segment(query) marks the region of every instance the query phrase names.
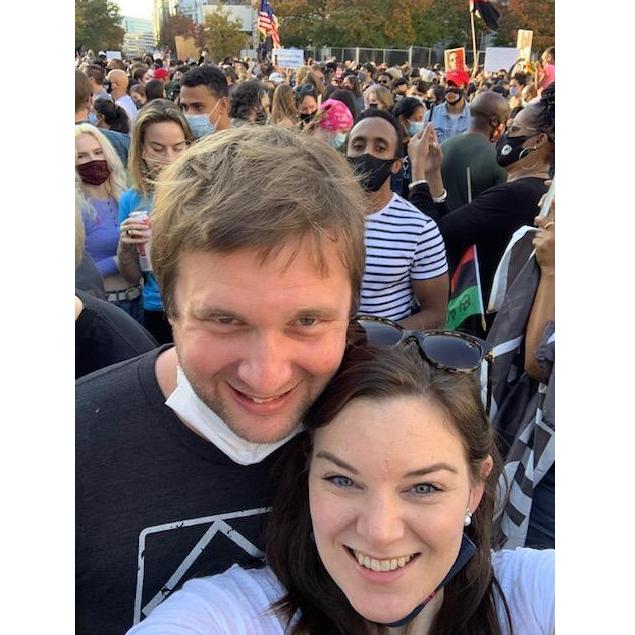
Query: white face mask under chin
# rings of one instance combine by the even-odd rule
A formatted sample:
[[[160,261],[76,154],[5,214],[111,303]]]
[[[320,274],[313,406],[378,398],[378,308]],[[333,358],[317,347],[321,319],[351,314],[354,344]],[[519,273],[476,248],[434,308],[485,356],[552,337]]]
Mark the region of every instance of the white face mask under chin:
[[[300,432],[302,428],[300,425],[287,437],[278,442],[266,444],[249,442],[236,435],[215,412],[210,409],[196,394],[181,368],[177,366],[177,387],[164,403],[175,412],[177,416],[206,439],[212,443],[234,462],[241,465],[252,465],[260,462]]]

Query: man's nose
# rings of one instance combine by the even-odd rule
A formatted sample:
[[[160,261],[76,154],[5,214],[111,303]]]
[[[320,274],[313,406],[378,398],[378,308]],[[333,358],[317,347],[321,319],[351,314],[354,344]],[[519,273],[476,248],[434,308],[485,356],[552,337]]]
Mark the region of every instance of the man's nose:
[[[238,367],[238,377],[253,393],[262,398],[274,396],[291,389],[292,369],[293,364],[289,344],[284,337],[273,333],[261,333],[249,340],[249,344]]]

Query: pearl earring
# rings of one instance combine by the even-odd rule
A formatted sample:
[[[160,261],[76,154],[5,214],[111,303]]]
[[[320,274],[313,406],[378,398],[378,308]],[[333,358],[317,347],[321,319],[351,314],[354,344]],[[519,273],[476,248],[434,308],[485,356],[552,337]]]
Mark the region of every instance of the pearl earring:
[[[471,521],[472,515],[468,507],[464,519],[464,526],[466,527],[470,525],[471,523]]]

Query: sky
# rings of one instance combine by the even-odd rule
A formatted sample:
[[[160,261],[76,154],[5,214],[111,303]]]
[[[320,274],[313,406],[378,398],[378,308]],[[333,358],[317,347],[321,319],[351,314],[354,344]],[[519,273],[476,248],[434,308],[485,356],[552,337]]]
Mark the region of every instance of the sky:
[[[152,19],[153,4],[153,0],[115,0],[120,7],[120,11],[122,16],[134,17]]]

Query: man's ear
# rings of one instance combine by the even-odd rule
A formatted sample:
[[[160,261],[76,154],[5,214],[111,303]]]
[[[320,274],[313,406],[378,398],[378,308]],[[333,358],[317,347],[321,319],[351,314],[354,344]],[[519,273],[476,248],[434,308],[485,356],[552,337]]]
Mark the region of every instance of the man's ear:
[[[403,159],[399,158],[393,162],[393,163],[391,167],[391,171],[393,175],[396,175],[401,169],[403,165]],[[397,166],[396,168],[394,167]]]

